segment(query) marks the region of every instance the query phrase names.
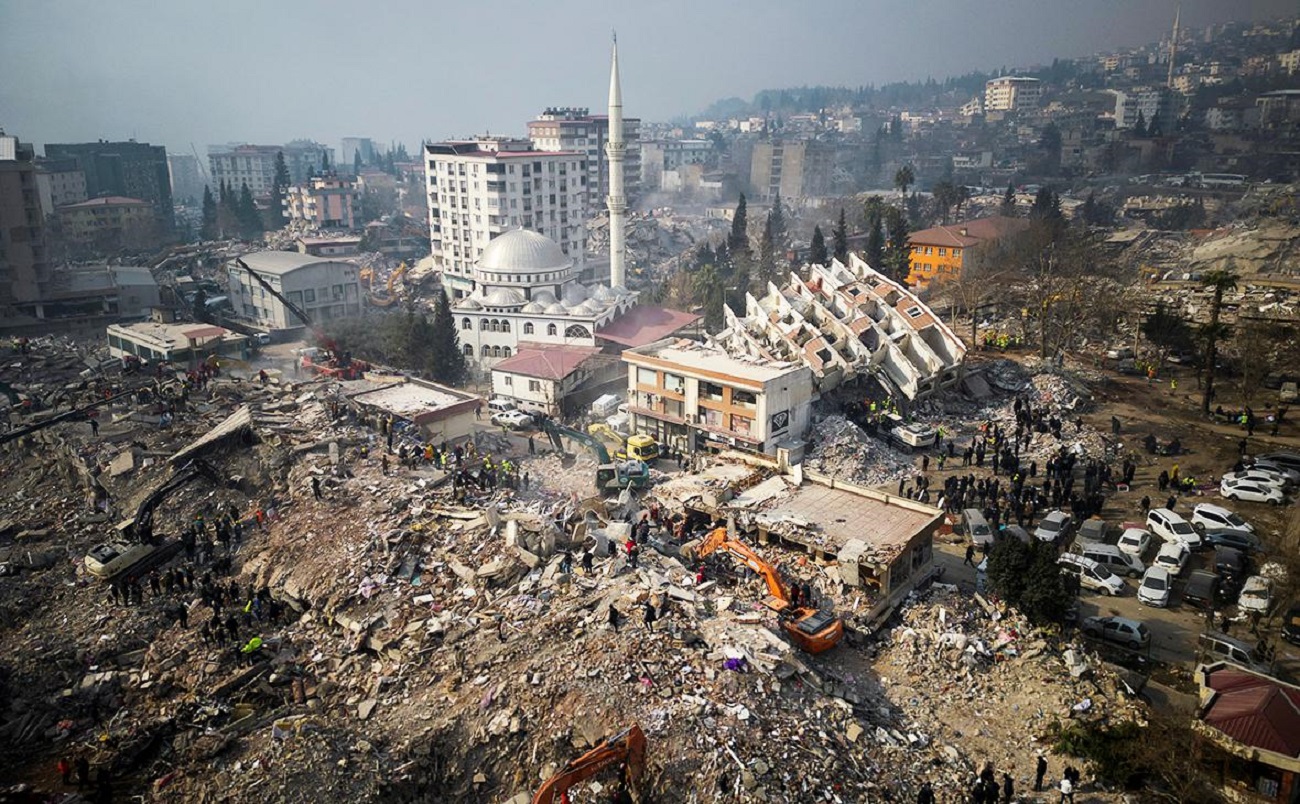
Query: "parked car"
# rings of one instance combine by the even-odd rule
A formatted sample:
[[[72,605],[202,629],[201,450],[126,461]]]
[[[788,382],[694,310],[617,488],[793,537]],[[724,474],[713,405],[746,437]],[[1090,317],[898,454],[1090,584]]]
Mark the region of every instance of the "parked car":
[[[1166,569],[1174,576],[1180,575],[1186,566],[1191,553],[1183,542],[1174,541],[1162,545],[1151,565],[1158,566]]]
[[[1266,503],[1274,505],[1280,505],[1286,500],[1280,486],[1270,486],[1251,481],[1240,479],[1232,479],[1225,476],[1221,483],[1220,494],[1228,500]]]
[[[1151,606],[1164,608],[1168,605],[1172,583],[1172,579],[1169,572],[1164,567],[1153,566],[1147,569],[1140,582],[1137,591],[1137,597],[1140,602]]]
[[[1298,470],[1265,458],[1256,458],[1249,468],[1268,472],[1279,475],[1285,479],[1290,485],[1294,486],[1300,483],[1300,470]]]
[[[517,410],[516,404],[511,400],[499,397],[493,397],[488,402],[488,409],[491,414],[505,413],[505,412]]]
[[[1072,553],[1064,553],[1058,559],[1058,566],[1065,572],[1077,578],[1081,587],[1106,595],[1121,595],[1124,588],[1124,581],[1104,566],[1091,559]]]
[[[1120,536],[1116,546],[1122,551],[1130,555],[1140,558],[1144,555],[1150,546],[1151,536],[1147,531],[1136,528],[1127,528]]]
[[[1054,542],[1059,539],[1063,541],[1068,538],[1071,530],[1072,522],[1070,515],[1060,510],[1054,510],[1045,514],[1034,531],[1034,535],[1037,539],[1048,542]]]
[[[1026,544],[1030,543],[1031,538],[1030,534],[1024,528],[1014,524],[1000,526],[999,533],[1000,537],[1010,537],[1015,538]]]
[[[1086,618],[1080,627],[1085,635],[1099,640],[1120,644],[1135,650],[1148,646],[1150,640],[1150,632],[1144,623],[1127,618],[1107,616]]]
[[[1263,461],[1269,463],[1276,464],[1291,469],[1300,471],[1300,453],[1288,452],[1274,452],[1261,455],[1256,457],[1256,462]]]
[[[1217,574],[1203,570],[1197,570],[1190,573],[1183,591],[1182,603],[1199,609],[1206,610],[1218,608],[1225,602],[1221,593],[1221,580]]]
[[[1103,520],[1095,518],[1089,518],[1080,523],[1078,528],[1076,541],[1099,543],[1105,543],[1108,528],[1107,523]]]
[[[1292,644],[1300,646],[1300,604],[1295,604],[1286,613],[1282,620],[1281,631],[1283,638]]]
[[[971,508],[963,510],[962,517],[964,526],[972,544],[977,546],[990,545],[994,542],[994,535],[990,526],[980,510]]]
[[[1207,531],[1211,529],[1232,529],[1251,532],[1255,531],[1254,526],[1232,511],[1221,506],[1209,503],[1201,503],[1194,507],[1191,521],[1194,527],[1199,525],[1202,531]]]
[[[533,424],[533,419],[529,415],[518,410],[512,410],[493,414],[490,421],[497,426],[503,426],[513,430],[523,429],[529,427]]]
[[[1140,559],[1128,553],[1119,550],[1116,546],[1098,542],[1076,540],[1071,551],[1093,560],[1117,574],[1135,578],[1141,577],[1147,568]]]
[[[1157,508],[1148,512],[1147,523],[1147,529],[1154,535],[1166,542],[1180,542],[1186,545],[1190,551],[1202,548],[1201,538],[1193,526],[1179,515],[1166,508]]]
[[[1250,468],[1234,472],[1225,473],[1221,479],[1221,483],[1236,482],[1247,482],[1263,486],[1275,488],[1284,492],[1290,484],[1283,475],[1267,470]]]
[[[1267,656],[1259,642],[1253,645],[1245,641],[1233,638],[1218,632],[1208,632],[1198,635],[1198,660],[1208,663],[1219,661],[1227,661],[1267,675],[1272,673],[1274,662]]]
[[[1250,532],[1227,528],[1221,529],[1207,529],[1203,535],[1204,540],[1213,547],[1225,546],[1234,548],[1248,554],[1262,552],[1262,546],[1257,536]]]
[[[1272,601],[1272,581],[1267,577],[1256,575],[1246,579],[1237,601],[1238,607],[1241,611],[1257,613],[1261,615],[1267,614],[1271,607]]]

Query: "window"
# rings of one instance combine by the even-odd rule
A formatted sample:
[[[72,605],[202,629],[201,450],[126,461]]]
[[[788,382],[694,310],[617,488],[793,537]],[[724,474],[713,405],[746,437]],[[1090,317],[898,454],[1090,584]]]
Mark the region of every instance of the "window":
[[[552,337],[557,335],[557,326],[553,323],[547,324],[547,335]]]
[[[590,334],[586,328],[578,325],[571,325],[566,328],[565,336],[568,338],[589,338]]]
[[[494,319],[490,323],[490,327],[492,332],[496,332],[500,331],[500,324],[498,320]]]
[[[511,332],[511,326],[509,320],[503,320],[501,323],[501,330],[503,333],[507,333]]]
[[[961,249],[955,248],[953,249],[952,250],[952,256],[955,257],[960,257],[961,255]]]
[[[489,320],[485,318],[480,320],[480,331],[489,331]]]
[[[653,386],[657,385],[657,372],[653,369],[638,367],[637,372],[637,383],[640,385]]]
[[[914,306],[906,309],[906,314],[911,318],[916,318],[920,317],[923,313],[922,308],[918,306]]]
[[[731,398],[733,405],[754,408],[756,408],[757,402],[757,398],[755,393],[749,391],[737,389],[733,389]]]
[[[722,428],[723,417],[722,413],[716,410],[700,407],[698,410],[699,421],[706,426],[714,428]]]
[[[528,335],[534,334],[534,324],[531,322],[526,322],[523,326],[523,334]]]
[[[513,376],[506,373],[503,377],[503,384],[508,387],[513,387]]]
[[[463,351],[464,355],[468,358],[472,358],[473,354],[473,349],[471,345],[467,344],[463,345]]]
[[[304,293],[303,297],[305,302],[310,303],[314,303],[316,299],[315,289],[309,289],[302,292]]]
[[[753,422],[752,418],[735,414],[731,414],[731,425],[729,429],[736,433],[746,435],[750,435]]]
[[[472,321],[468,318],[464,318],[462,322],[462,330],[472,330]]]
[[[664,389],[670,392],[680,394],[684,394],[684,379],[681,375],[677,375],[666,372],[663,376]]]
[[[508,359],[511,355],[511,348],[507,346],[502,347],[502,356]]]
[[[541,384],[539,380],[533,379],[529,379],[529,392],[541,392]]]
[[[719,402],[723,400],[723,387],[717,384],[705,381],[699,382],[699,396],[702,398]]]
[[[947,249],[941,246],[938,250],[938,256],[942,257],[947,256]]]
[[[491,354],[493,358],[497,358],[501,357],[501,352],[499,346],[495,345],[491,347]]]
[[[480,351],[481,357],[485,358],[490,357],[490,347],[486,345],[482,345]]]
[[[927,256],[932,254],[932,247],[928,246],[926,246],[924,252]]]

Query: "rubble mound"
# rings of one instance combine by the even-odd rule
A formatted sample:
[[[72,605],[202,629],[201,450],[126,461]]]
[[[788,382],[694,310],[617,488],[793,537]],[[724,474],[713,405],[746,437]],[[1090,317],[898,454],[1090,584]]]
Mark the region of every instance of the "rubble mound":
[[[860,427],[842,415],[835,414],[823,417],[814,423],[809,439],[814,444],[806,458],[809,468],[818,472],[865,485],[878,485],[890,483],[909,473],[913,465],[909,458],[878,439],[871,437]]]

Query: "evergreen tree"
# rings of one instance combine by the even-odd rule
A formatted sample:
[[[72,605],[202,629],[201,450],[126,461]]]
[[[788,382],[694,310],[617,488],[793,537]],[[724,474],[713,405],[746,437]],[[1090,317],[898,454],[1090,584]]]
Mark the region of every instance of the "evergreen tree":
[[[877,209],[871,211],[868,216],[867,228],[868,234],[865,257],[866,261],[873,269],[881,270],[884,264],[885,248],[885,242],[883,224],[883,213]]]
[[[327,150],[322,150],[321,159],[321,175],[324,176],[330,174],[329,151]]]
[[[724,318],[723,309],[725,293],[725,285],[717,265],[709,263],[702,266],[695,274],[692,287],[694,299],[703,309],[704,327],[707,332],[716,332],[722,329]]]
[[[270,201],[271,207],[268,211],[268,218],[271,228],[277,229],[285,225],[284,203],[291,180],[285,159],[282,151],[278,151],[275,160],[274,175]]]
[[[747,231],[747,203],[745,194],[741,193],[732,221],[731,231],[728,240],[728,244],[733,260],[743,254],[747,256],[751,252]]]
[[[1153,116],[1147,127],[1146,135],[1153,138],[1162,136],[1162,132],[1163,124],[1158,111]]]
[[[759,294],[763,294],[768,282],[779,283],[778,269],[775,250],[773,216],[769,213],[765,221],[764,228],[760,242],[758,265],[758,274]]]
[[[445,290],[439,287],[437,292],[431,329],[430,350],[430,374],[439,382],[449,385],[459,385],[465,381],[467,373],[467,367],[464,354],[459,343],[457,326]]]
[[[262,220],[247,184],[243,182],[237,204],[237,216],[241,237],[248,239],[256,238],[264,230]]]
[[[237,194],[232,191],[227,182],[223,180],[219,188],[217,216],[217,228],[219,237],[226,238],[238,236],[240,230],[238,200]]]
[[[202,224],[199,237],[204,240],[212,240],[218,237],[218,214],[217,203],[212,193],[209,185],[205,185],[202,204]]]
[[[1003,216],[1012,217],[1016,216],[1016,206],[1014,185],[1010,180],[1009,182],[1001,204],[1000,212]]]
[[[888,238],[883,267],[877,269],[899,282],[905,281],[910,269],[910,247],[908,240],[910,234],[906,216],[897,208],[891,205],[885,210],[885,224],[888,230]]]
[[[1143,112],[1139,111],[1133,128],[1134,134],[1138,137],[1147,137],[1147,126]]]
[[[359,176],[362,170],[362,161],[360,149],[354,151],[353,172],[355,176]]]
[[[838,219],[833,232],[833,238],[834,258],[844,264],[848,263],[848,237],[845,210],[841,207],[839,213]]]
[[[777,252],[783,252],[788,244],[787,224],[784,217],[783,206],[779,189],[778,189],[773,199],[771,211],[769,215],[769,222],[771,227],[773,241]]]
[[[894,179],[894,185],[899,189],[901,194],[905,196],[908,188],[915,182],[915,174],[910,164],[904,164],[896,173]]]
[[[810,264],[822,265],[824,266],[829,263],[829,257],[823,233],[819,226],[815,226],[811,239],[809,260]]]

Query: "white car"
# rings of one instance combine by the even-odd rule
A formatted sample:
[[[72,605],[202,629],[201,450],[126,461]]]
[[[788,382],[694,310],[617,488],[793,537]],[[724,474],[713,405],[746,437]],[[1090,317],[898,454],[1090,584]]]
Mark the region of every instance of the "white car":
[[[1113,573],[1106,567],[1093,560],[1074,553],[1062,553],[1058,559],[1058,565],[1062,571],[1071,575],[1078,579],[1081,588],[1088,589],[1104,595],[1113,596],[1122,594],[1126,585],[1122,579]]]
[[[1227,499],[1235,501],[1260,502],[1276,505],[1282,504],[1285,500],[1282,490],[1278,487],[1273,487],[1245,480],[1232,480],[1225,477],[1220,486],[1220,494]]]
[[[1300,454],[1289,452],[1275,452],[1262,455],[1256,457],[1256,462],[1264,462],[1281,466],[1290,469],[1300,471]]]
[[[1237,604],[1240,610],[1246,612],[1256,612],[1262,615],[1267,614],[1271,607],[1272,599],[1272,579],[1263,576],[1255,575],[1246,579],[1239,596]]]
[[[1159,566],[1153,566],[1147,569],[1140,582],[1137,591],[1137,598],[1141,603],[1155,607],[1166,607],[1169,601],[1172,579],[1168,570]]]
[[[1188,548],[1183,542],[1173,541],[1162,545],[1152,563],[1152,567],[1160,567],[1169,572],[1171,576],[1178,576],[1185,568],[1191,553]]]
[[[1190,551],[1201,548],[1201,539],[1194,527],[1179,515],[1166,508],[1157,508],[1148,512],[1147,523],[1147,529],[1154,535],[1166,542],[1180,542],[1186,545]]]
[[[1147,531],[1137,528],[1127,528],[1119,537],[1117,546],[1120,551],[1139,559],[1145,554],[1150,545],[1151,537]]]
[[[533,424],[533,419],[529,415],[518,410],[511,410],[493,414],[491,418],[492,423],[498,426],[503,426],[515,430],[526,428]]]
[[[1230,529],[1254,533],[1255,528],[1234,512],[1221,506],[1208,503],[1202,503],[1194,507],[1192,518],[1192,524],[1204,530],[1215,530]]]
[[[1284,490],[1289,483],[1283,475],[1266,470],[1250,468],[1237,472],[1230,472],[1223,475],[1221,481],[1227,481],[1231,480],[1254,483],[1260,485],[1275,487],[1280,491]]]

